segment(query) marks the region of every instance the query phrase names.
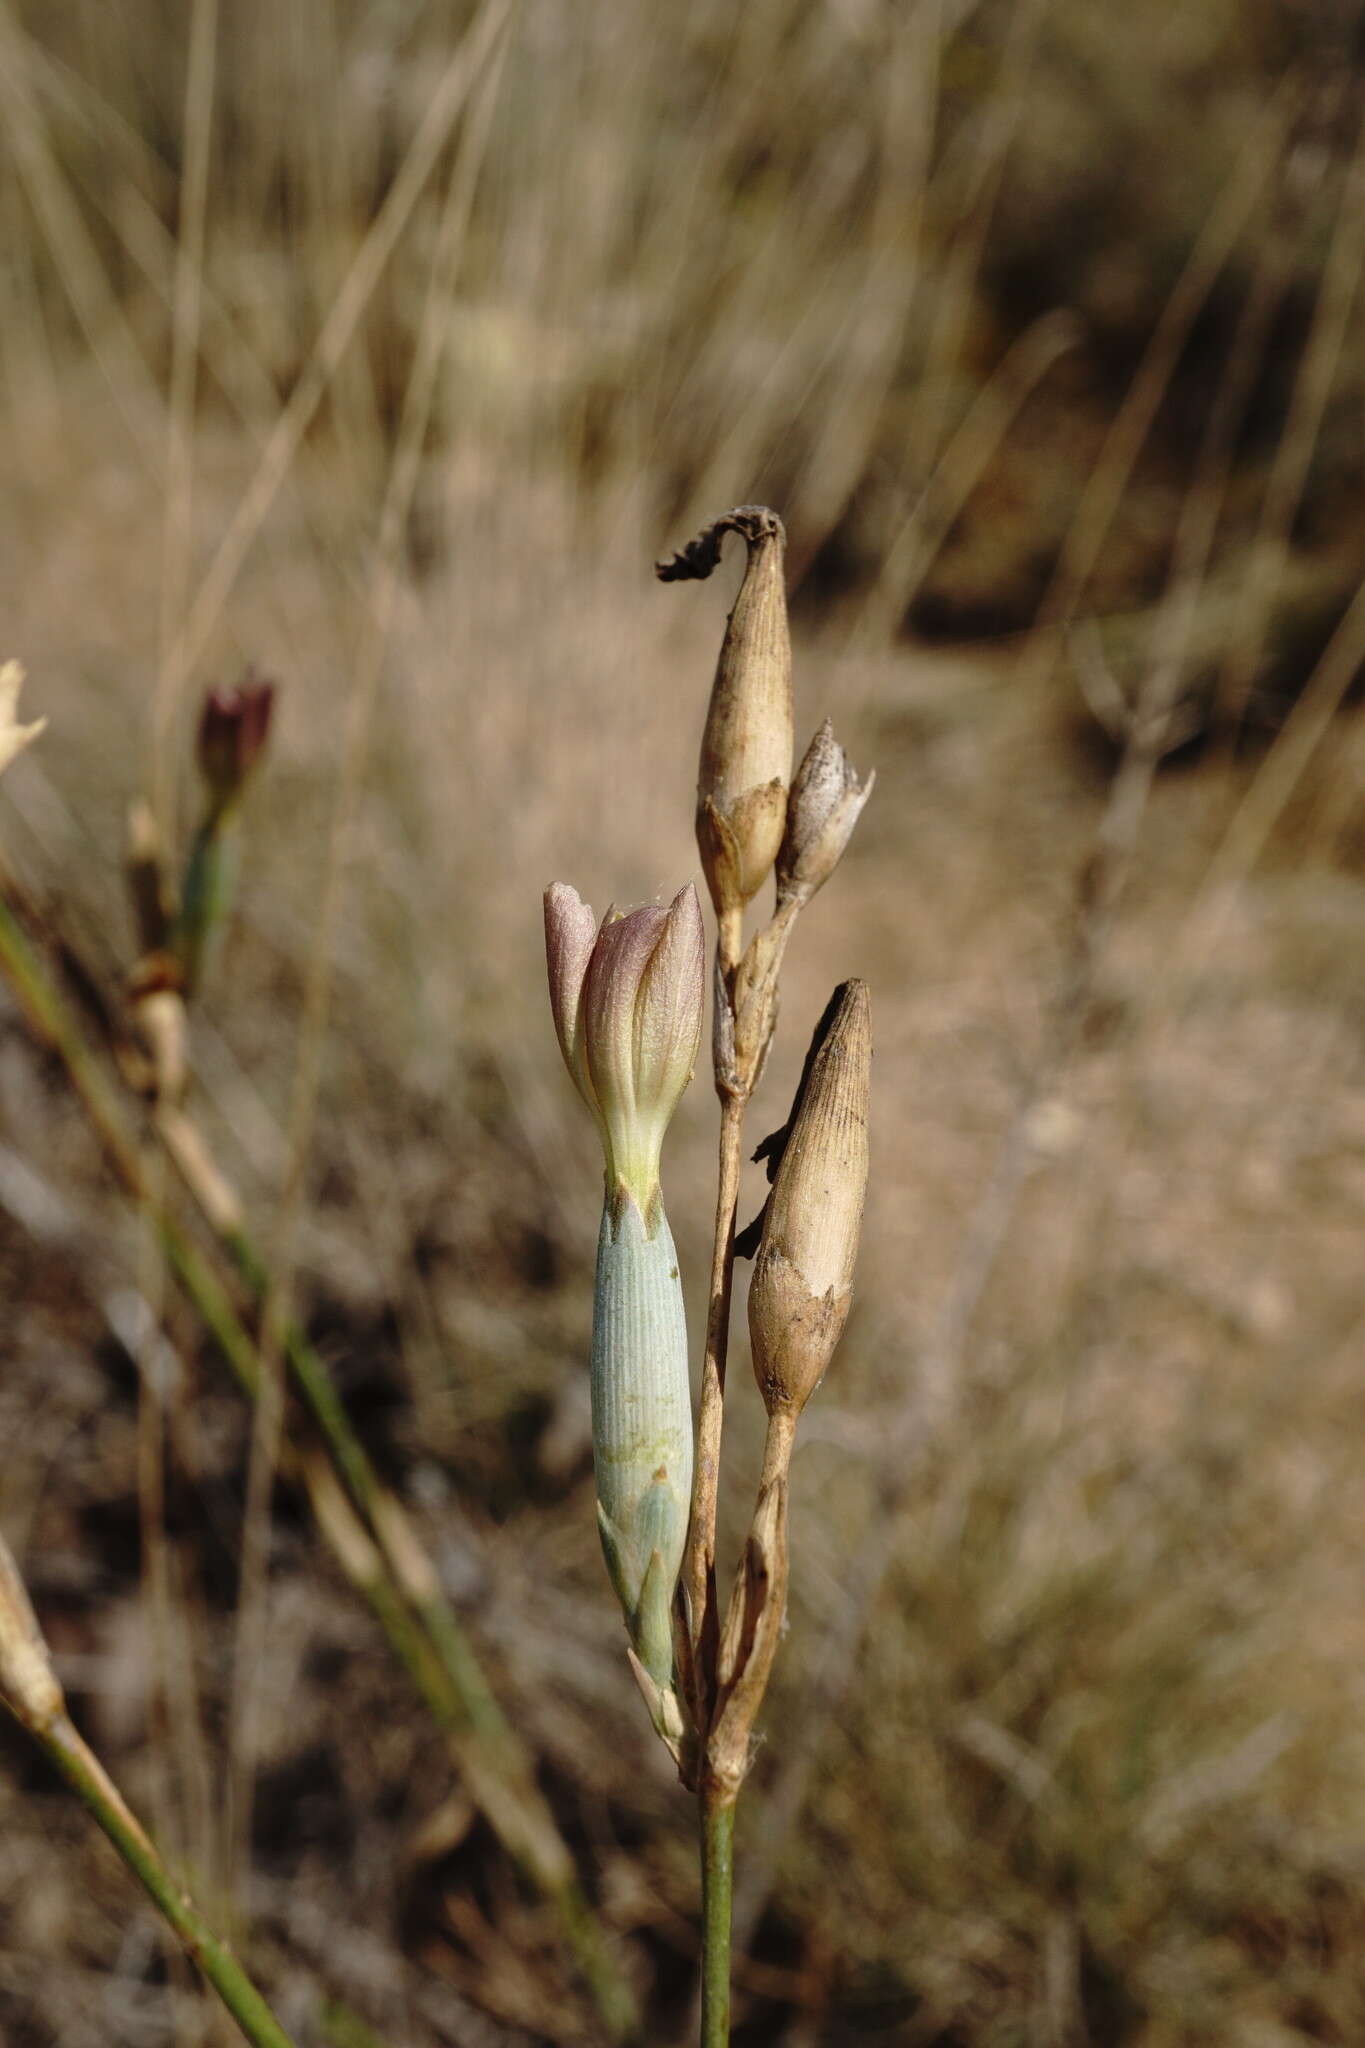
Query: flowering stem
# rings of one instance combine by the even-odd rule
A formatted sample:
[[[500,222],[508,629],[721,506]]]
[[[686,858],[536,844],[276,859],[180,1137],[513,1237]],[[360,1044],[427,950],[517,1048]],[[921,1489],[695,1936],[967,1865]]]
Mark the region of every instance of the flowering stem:
[[[740,1095],[723,1091],[719,1149],[719,1183],[700,1402],[691,1529],[685,1567],[694,1642],[714,1634],[717,1624],[711,1594],[714,1578],[718,1484],[734,1255],[735,1224],[741,1163],[745,1099]]]
[[[703,1917],[701,2048],[728,2048],[730,2037],[730,1961],[733,1873],[734,1798],[708,1785],[701,1795],[701,1841]]]

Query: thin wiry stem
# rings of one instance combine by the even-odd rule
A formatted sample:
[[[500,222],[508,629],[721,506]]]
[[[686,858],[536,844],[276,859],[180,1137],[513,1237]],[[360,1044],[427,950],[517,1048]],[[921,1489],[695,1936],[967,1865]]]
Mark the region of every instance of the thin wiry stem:
[[[132,1873],[136,1876],[185,1950],[221,1998],[247,2040],[257,2048],[293,2048],[293,2044],[232,1951],[215,1933],[184,1888],[174,1879],[152,1841],[64,1710],[47,1719],[18,1715],[41,1749],[88,1809]]]

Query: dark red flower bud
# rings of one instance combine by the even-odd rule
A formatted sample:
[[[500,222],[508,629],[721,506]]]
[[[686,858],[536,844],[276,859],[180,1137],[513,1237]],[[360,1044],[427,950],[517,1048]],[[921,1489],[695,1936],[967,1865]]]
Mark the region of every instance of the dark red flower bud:
[[[275,692],[275,684],[258,678],[250,669],[236,687],[210,690],[205,700],[197,740],[197,761],[214,803],[221,807],[239,797],[250,773],[264,749],[268,735]]]

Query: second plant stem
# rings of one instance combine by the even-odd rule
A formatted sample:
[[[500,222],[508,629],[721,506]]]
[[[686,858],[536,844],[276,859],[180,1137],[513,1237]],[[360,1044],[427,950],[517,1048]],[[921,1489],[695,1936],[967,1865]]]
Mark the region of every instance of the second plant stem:
[[[29,1725],[46,1755],[80,1797],[233,2016],[245,2037],[258,2048],[293,2048],[293,2044],[226,1944],[221,1941],[165,1866],[157,1850],[90,1749],[64,1713],[46,1725]]]

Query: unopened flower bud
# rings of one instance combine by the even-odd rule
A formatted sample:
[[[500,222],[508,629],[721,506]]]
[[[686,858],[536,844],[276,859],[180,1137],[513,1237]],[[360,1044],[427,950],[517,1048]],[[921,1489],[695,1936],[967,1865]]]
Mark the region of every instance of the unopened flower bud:
[[[748,1304],[754,1371],[769,1415],[799,1413],[825,1373],[848,1315],[868,1168],[867,1116],[871,1057],[870,1008],[866,983],[854,980],[837,989],[818,1028],[792,1114],[769,1198]]]
[[[737,916],[771,871],[783,836],[793,745],[791,654],[784,577],[785,532],[779,516],[764,506],[745,506],[726,515],[658,571],[661,578],[706,577],[719,559],[721,539],[728,532],[739,532],[749,549],[746,572],[727,624],[715,676],[701,750],[696,827],[702,863],[718,917]]]
[[[43,731],[47,722],[45,717],[23,726],[17,720],[17,701],[26,672],[18,661],[11,660],[0,664],[0,771],[7,767],[13,759]]]
[[[842,746],[834,738],[831,722],[826,718],[814,736],[794,777],[787,806],[786,830],[777,860],[777,893],[779,903],[795,896],[807,901],[823,885],[837,865],[875,781],[875,771],[861,784]]]
[[[591,1373],[592,1420],[599,1531],[607,1564],[638,1662],[662,1694],[671,1688],[673,1671],[672,1602],[687,1534],[693,1453],[685,1316],[678,1262],[659,1186],[660,1151],[666,1128],[693,1071],[700,1040],[705,988],[705,948],[700,906],[689,884],[666,911],[653,907],[607,917],[600,928],[573,889],[556,883],[545,892],[545,923],[551,1002],[560,1047],[571,1076],[598,1123],[606,1164],[605,1198],[598,1242]]]
[[[259,679],[249,670],[241,684],[232,688],[210,690],[205,699],[197,737],[197,760],[213,804],[219,808],[238,799],[252,770],[264,750],[269,730],[275,690],[273,683]]]
[[[545,927],[552,1010],[561,1048],[572,1078],[598,1123],[605,1153],[609,1198],[624,1187],[647,1220],[657,1194],[661,1141],[694,1068],[701,1035],[706,977],[704,933],[695,889],[689,884],[680,891],[667,911],[652,905],[623,915],[611,910],[596,931],[592,912],[571,887],[556,883],[545,892]]]
[[[239,860],[239,803],[248,779],[265,749],[276,687],[249,672],[237,688],[210,691],[205,700],[197,737],[197,757],[209,800],[190,849],[182,882],[172,938],[186,996],[195,993],[212,948],[228,916],[235,893]]]

